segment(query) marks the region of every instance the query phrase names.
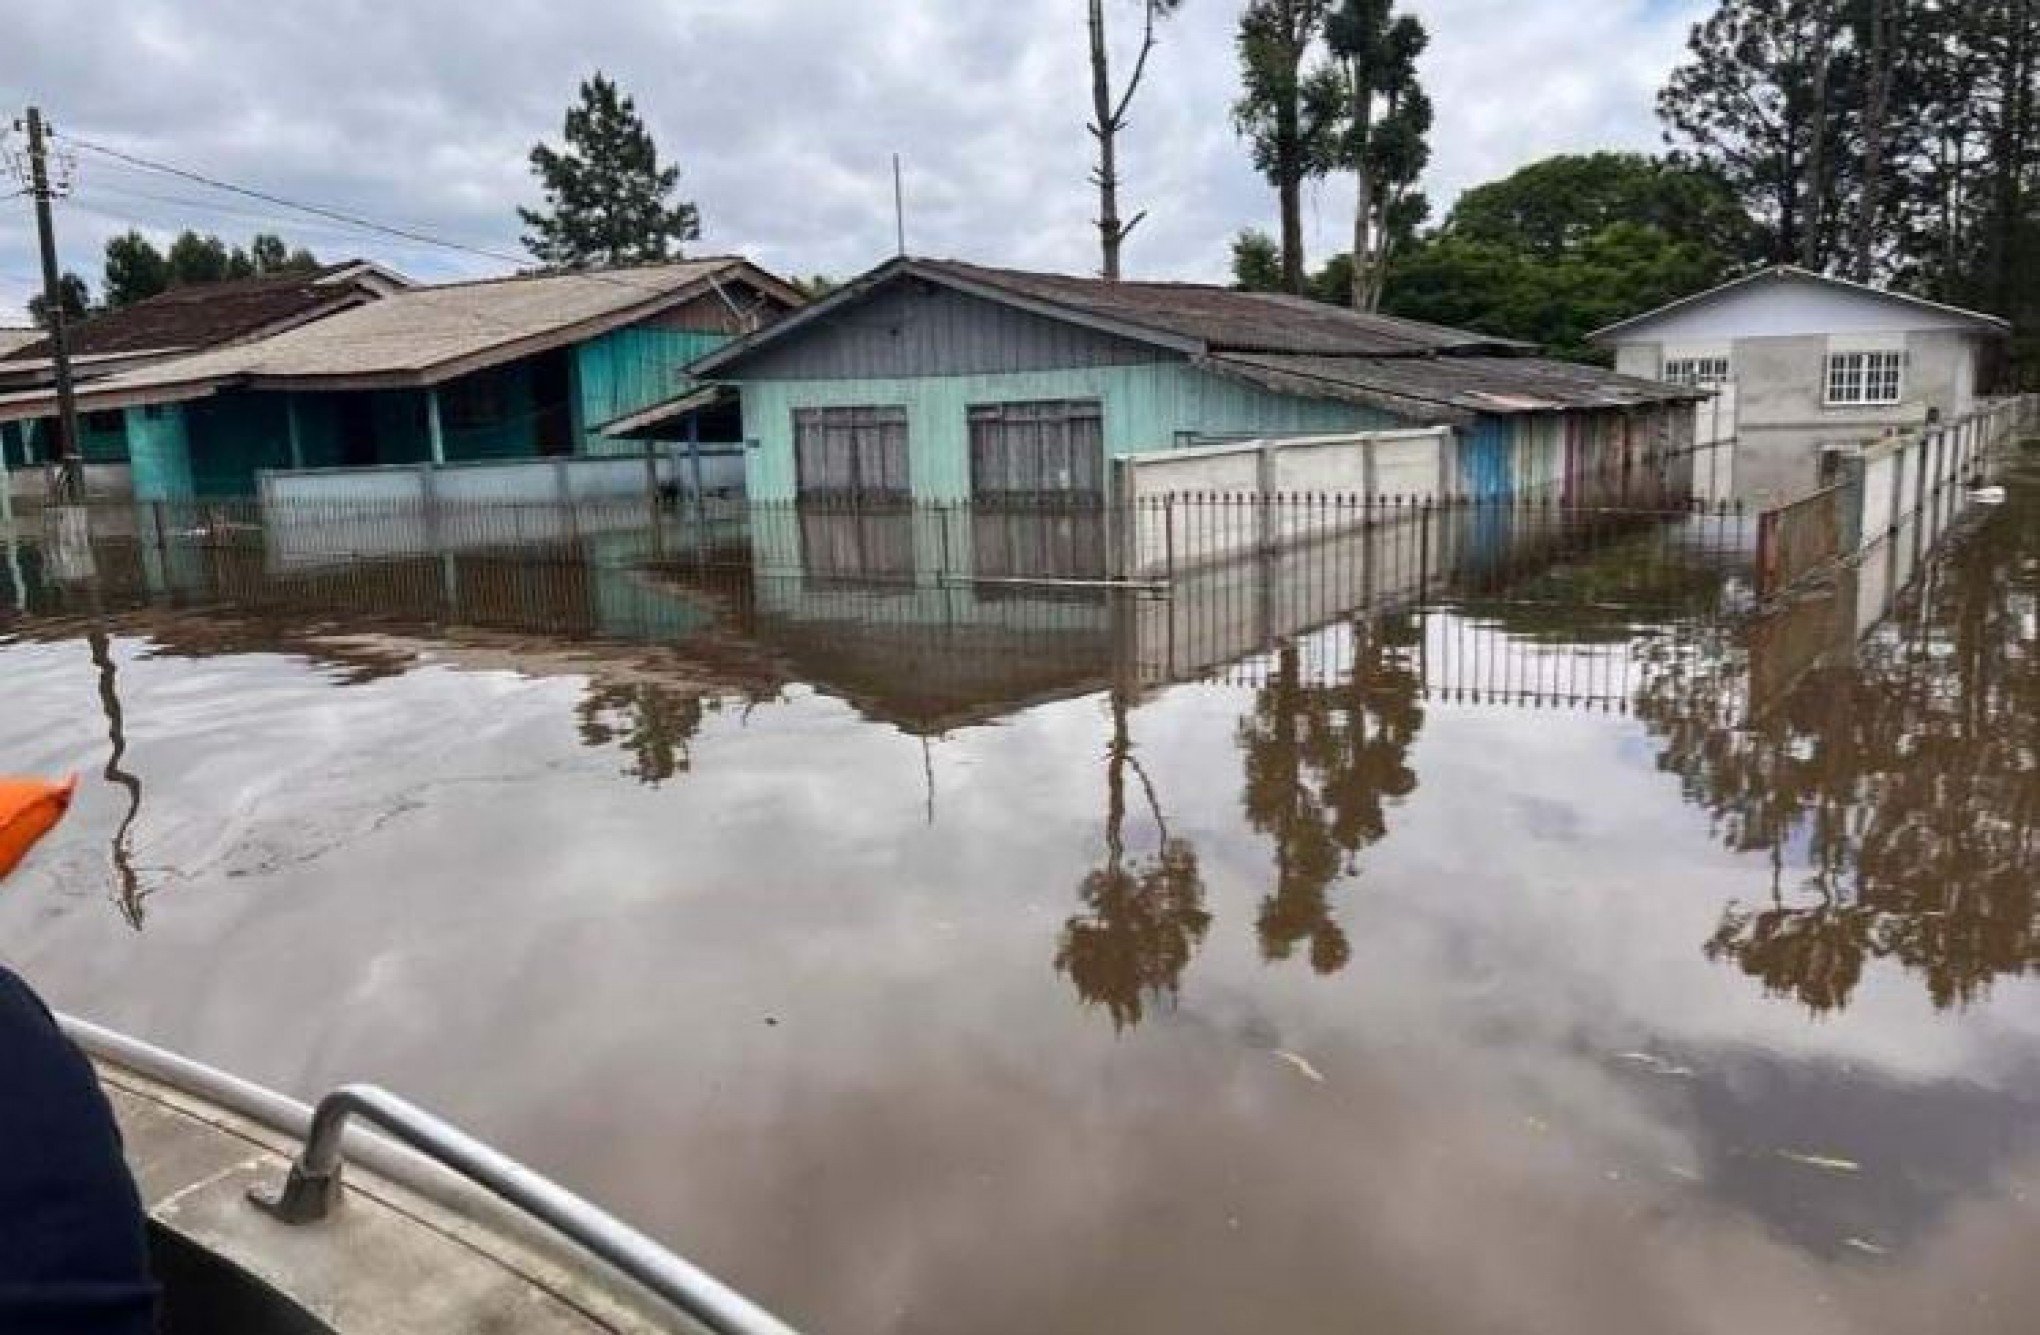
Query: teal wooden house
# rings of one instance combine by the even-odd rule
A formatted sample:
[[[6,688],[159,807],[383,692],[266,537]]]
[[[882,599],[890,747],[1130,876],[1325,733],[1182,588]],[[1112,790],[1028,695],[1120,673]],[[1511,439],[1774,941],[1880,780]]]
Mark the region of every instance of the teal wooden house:
[[[251,495],[258,472],[552,457],[617,451],[605,427],[688,391],[687,365],[738,336],[757,331],[798,306],[803,298],[783,281],[742,259],[717,258],[617,270],[531,276],[411,288],[266,337],[109,374],[80,385],[78,400],[85,422],[118,430],[119,445],[99,445],[102,460],[124,453],[139,501]],[[701,421],[719,409],[713,402],[663,422],[676,439],[736,435],[737,421]],[[47,391],[0,396],[0,421],[46,418],[55,410]]]
[[[1120,282],[994,269],[958,262],[896,259],[776,324],[732,342],[694,364],[693,377],[740,390],[751,498],[959,502],[1045,496],[1101,500],[1111,492],[1111,459],[1227,439],[1447,425],[1458,431],[1457,490],[1485,496],[1571,489],[1632,457],[1664,458],[1692,439],[1694,391],[1537,357],[1529,346],[1491,336],[1336,308],[1293,297],[1188,284]]]

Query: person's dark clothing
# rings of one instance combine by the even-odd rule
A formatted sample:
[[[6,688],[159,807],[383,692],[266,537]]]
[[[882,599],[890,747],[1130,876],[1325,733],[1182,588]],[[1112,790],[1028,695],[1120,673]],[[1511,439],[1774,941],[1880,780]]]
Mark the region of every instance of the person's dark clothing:
[[[0,1331],[8,1335],[147,1335],[154,1330],[156,1289],[150,1273],[143,1213],[108,1103],[87,1060],[59,1031],[49,1011],[19,977],[0,967]]]

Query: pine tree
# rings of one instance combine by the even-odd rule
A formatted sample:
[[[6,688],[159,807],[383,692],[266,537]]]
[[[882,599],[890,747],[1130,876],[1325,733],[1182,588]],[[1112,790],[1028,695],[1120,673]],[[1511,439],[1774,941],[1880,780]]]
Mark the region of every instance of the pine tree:
[[[680,257],[682,244],[699,238],[699,213],[692,202],[668,203],[681,178],[677,166],[661,165],[654,142],[630,98],[620,93],[617,85],[598,72],[579,87],[579,104],[566,111],[563,150],[542,143],[533,147],[529,159],[545,195],[545,211],[517,210],[528,229],[522,244],[546,266],[563,269],[660,261]]]
[[[1770,233],[1770,259],[1824,269],[1836,259],[1850,230],[1841,203],[1853,199],[1862,164],[1860,125],[1864,95],[1863,64],[1843,20],[1841,0],[1724,0],[1719,9],[1691,32],[1687,59],[1660,94],[1658,108],[1669,139],[1689,159],[1721,175]]]

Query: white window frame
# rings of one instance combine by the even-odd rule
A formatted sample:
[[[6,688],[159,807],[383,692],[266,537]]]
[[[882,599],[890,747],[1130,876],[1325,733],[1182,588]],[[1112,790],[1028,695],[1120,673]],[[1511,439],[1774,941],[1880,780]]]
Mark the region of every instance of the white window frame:
[[[1684,356],[1667,359],[1661,379],[1665,382],[1692,388],[1720,389],[1733,382],[1732,359],[1726,355]]]
[[[1829,351],[1823,366],[1823,403],[1829,407],[1892,407],[1904,403],[1907,355],[1903,349],[1879,348]]]

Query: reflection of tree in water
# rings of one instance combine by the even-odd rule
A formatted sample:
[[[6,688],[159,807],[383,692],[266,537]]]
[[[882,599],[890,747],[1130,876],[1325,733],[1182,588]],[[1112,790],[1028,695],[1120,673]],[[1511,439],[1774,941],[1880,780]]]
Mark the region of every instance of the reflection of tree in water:
[[[1706,949],[1708,957],[1734,963],[1768,990],[1825,1013],[1847,1006],[1871,959],[1891,959],[1921,977],[1937,1007],[1977,1001],[1999,975],[2020,975],[2040,964],[2040,768],[2040,661],[2031,627],[2040,599],[2040,496],[2028,488],[2008,512],[1958,546],[1920,592],[1857,650],[1853,667],[1819,667],[1776,700],[1746,711],[1738,701],[1752,675],[1727,653],[1681,654],[1675,670],[1651,674],[1637,710],[1663,743],[1661,765],[1680,776],[1690,799],[1709,810],[1730,848],[1770,852],[1776,872],[1768,906],[1730,905]],[[1807,868],[1799,887],[1784,884],[1788,856]]]
[[[1196,853],[1187,842],[1170,837],[1154,789],[1133,753],[1125,692],[1115,690],[1112,697],[1114,731],[1107,757],[1107,863],[1085,875],[1079,893],[1086,911],[1066,922],[1056,958],[1056,968],[1070,977],[1086,1005],[1103,1006],[1120,1029],[1139,1024],[1153,999],[1173,1001],[1180,991],[1181,978],[1209,928],[1210,916],[1204,909],[1204,887]],[[1158,849],[1150,856],[1127,859],[1124,841],[1126,775],[1131,771],[1139,778],[1157,828]]]
[[[591,682],[575,711],[580,737],[584,745],[596,748],[617,745],[632,758],[627,773],[646,785],[656,786],[692,768],[688,746],[716,701],[704,701],[699,694],[645,681],[619,685]]]
[[[1247,816],[1256,829],[1275,839],[1277,884],[1262,904],[1257,925],[1265,959],[1286,960],[1306,941],[1313,969],[1324,975],[1339,971],[1350,958],[1350,946],[1331,909],[1327,894],[1333,881],[1356,870],[1356,854],[1386,836],[1386,802],[1407,797],[1418,785],[1407,758],[1423,720],[1420,674],[1414,660],[1422,625],[1412,616],[1398,616],[1373,625],[1354,624],[1354,671],[1342,684],[1306,685],[1297,648],[1288,644],[1278,652],[1275,675],[1259,691],[1252,714],[1239,726],[1238,741],[1245,754]]]
[[[117,668],[113,658],[111,639],[104,631],[95,629],[88,634],[88,643],[97,674],[98,694],[108,730],[110,752],[102,777],[127,793],[128,805],[111,843],[111,859],[117,880],[116,899],[125,920],[138,931],[144,927],[147,892],[143,887],[133,859],[132,836],[143,803],[143,785],[139,777],[122,768],[127,746],[123,708],[119,697]]]

